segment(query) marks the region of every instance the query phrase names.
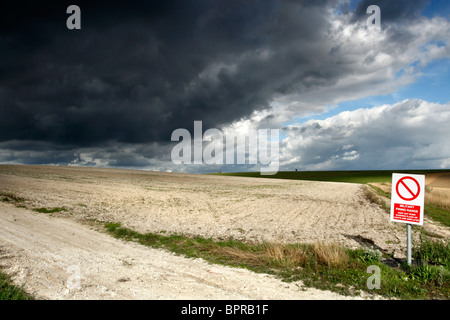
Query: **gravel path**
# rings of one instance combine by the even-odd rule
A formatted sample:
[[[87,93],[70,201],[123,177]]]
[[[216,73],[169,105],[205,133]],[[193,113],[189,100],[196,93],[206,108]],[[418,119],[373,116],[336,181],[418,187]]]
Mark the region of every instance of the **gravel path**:
[[[301,283],[287,284],[270,276],[239,269],[210,264],[200,259],[189,259],[166,252],[119,240],[69,219],[31,212],[8,204],[0,203],[0,264],[7,273],[12,274],[16,283],[25,283],[25,289],[36,294],[39,299],[190,299],[210,300],[223,299],[227,300],[262,299],[350,299],[332,292],[303,287]]]

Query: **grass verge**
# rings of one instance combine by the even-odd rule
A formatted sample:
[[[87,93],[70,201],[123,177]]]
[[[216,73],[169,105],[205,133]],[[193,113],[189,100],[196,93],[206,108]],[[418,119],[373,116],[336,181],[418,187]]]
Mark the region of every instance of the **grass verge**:
[[[425,203],[424,210],[425,215],[427,215],[435,221],[437,221],[448,227],[450,227],[450,211],[439,206],[438,205],[430,204]]]
[[[26,200],[24,198],[20,197],[8,192],[0,192],[0,197],[2,202],[9,202],[13,203],[17,205],[22,203]]]
[[[367,184],[363,190],[364,195],[370,202],[375,203],[377,204],[387,212],[389,213],[390,211],[390,203],[385,202],[385,198],[390,199],[390,195],[386,193],[382,190],[381,189],[369,184]]]
[[[10,277],[6,274],[0,271],[0,300],[34,300],[34,297],[26,292],[22,287],[17,287],[19,286],[14,285]]]
[[[33,209],[33,211],[41,213],[51,213],[62,212],[66,212],[67,210],[66,208],[62,207],[57,207],[53,208],[49,208],[51,209],[43,208],[37,208]]]
[[[117,238],[136,242],[154,248],[163,248],[184,256],[192,258],[201,258],[209,262],[228,266],[245,268],[256,272],[271,274],[276,276],[287,282],[301,280],[305,285],[328,290],[347,295],[358,295],[365,291],[368,295],[375,294],[389,298],[412,299],[450,299],[450,294],[449,247],[440,243],[432,242],[424,238],[422,242],[413,253],[417,259],[427,257],[420,266],[408,266],[392,267],[384,263],[379,252],[369,249],[361,249],[351,250],[336,244],[317,243],[313,244],[279,244],[275,243],[249,244],[234,240],[218,241],[208,238],[198,237],[189,237],[177,234],[167,235],[150,233],[142,234],[128,228],[122,227],[120,223],[105,223],[106,230]],[[368,272],[369,265],[379,267],[380,281],[380,289],[368,289],[368,283],[372,274]]]

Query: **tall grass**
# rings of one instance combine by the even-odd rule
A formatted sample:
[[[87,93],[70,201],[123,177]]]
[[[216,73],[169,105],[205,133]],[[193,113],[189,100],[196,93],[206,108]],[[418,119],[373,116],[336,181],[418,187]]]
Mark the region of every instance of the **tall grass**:
[[[347,249],[336,243],[327,244],[321,243],[315,243],[311,245],[311,250],[317,263],[331,267],[340,267],[348,265],[349,259]]]
[[[240,263],[244,262],[250,265],[260,267],[266,267],[270,266],[275,267],[291,268],[300,267],[308,267],[312,265],[317,264],[329,267],[337,267],[345,265],[350,260],[346,249],[337,243],[315,243],[307,245],[303,244],[291,244],[269,243],[264,243],[251,249],[248,247],[244,248],[240,247],[218,246],[213,249],[213,253],[226,257],[230,263]]]
[[[438,266],[443,266],[448,269],[450,269],[450,243],[446,243],[442,240],[438,240],[432,241],[425,235],[420,235],[420,243],[416,247],[413,253],[413,257],[418,260],[425,264],[437,265]]]
[[[429,205],[435,206],[441,209],[445,210],[450,211],[450,190],[437,190],[433,188],[429,187],[425,187],[425,203]]]

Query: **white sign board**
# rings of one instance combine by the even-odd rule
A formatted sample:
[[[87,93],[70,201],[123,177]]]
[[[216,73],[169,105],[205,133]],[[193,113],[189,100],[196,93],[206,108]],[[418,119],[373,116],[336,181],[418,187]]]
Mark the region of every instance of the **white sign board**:
[[[425,175],[405,174],[401,174],[393,173],[392,178],[391,206],[390,217],[390,221],[406,223],[419,225],[423,225],[424,205],[425,183]]]

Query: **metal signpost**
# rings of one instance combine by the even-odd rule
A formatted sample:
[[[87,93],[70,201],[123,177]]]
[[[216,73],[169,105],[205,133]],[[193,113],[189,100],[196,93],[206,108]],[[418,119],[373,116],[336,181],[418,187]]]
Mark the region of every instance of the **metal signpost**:
[[[407,224],[407,264],[411,266],[411,224],[419,225],[423,225],[424,200],[425,188],[425,175],[401,174],[393,173],[392,178],[391,206],[390,217],[390,221],[405,223]]]

